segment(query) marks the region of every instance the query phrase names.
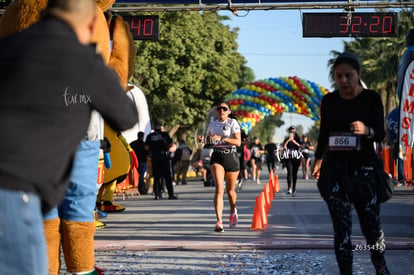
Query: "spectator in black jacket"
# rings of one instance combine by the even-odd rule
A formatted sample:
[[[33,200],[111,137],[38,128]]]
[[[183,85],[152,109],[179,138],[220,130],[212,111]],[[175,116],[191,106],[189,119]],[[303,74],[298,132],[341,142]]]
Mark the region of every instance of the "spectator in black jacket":
[[[140,131],[137,136],[139,138],[130,144],[131,147],[134,151],[137,157],[138,161],[138,169],[139,177],[138,190],[140,194],[147,194],[148,190],[146,187],[145,182],[145,175],[147,168],[147,162],[148,150],[146,150],[145,145],[144,136],[144,132]]]
[[[105,64],[102,58],[90,44],[96,21],[96,0],[50,0],[43,18],[28,29],[0,39],[0,127],[3,131],[0,140],[0,222],[2,227],[0,237],[0,269],[2,274],[48,274],[46,248],[43,229],[42,213],[49,210],[61,201],[69,181],[76,150],[82,138],[86,135],[92,109],[97,110],[111,126],[114,130],[121,131],[131,127],[137,122],[137,110],[120,85],[117,76]]]
[[[145,148],[150,151],[152,167],[152,171],[154,178],[154,183],[153,188],[155,196],[155,200],[162,199],[162,194],[163,180],[165,180],[165,184],[168,191],[169,199],[177,199],[174,193],[172,182],[172,169],[170,155],[170,149],[173,145],[173,141],[167,132],[164,132],[162,123],[156,123],[153,131],[147,137],[145,143]]]

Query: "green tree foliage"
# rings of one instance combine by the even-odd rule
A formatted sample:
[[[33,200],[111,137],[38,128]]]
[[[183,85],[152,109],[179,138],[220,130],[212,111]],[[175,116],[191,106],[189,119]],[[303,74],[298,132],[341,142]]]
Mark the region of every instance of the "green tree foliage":
[[[262,143],[267,141],[268,136],[273,137],[276,127],[279,127],[284,124],[281,120],[281,116],[282,115],[278,114],[277,115],[265,117],[265,118],[258,122],[248,135],[249,139],[253,140],[254,136],[256,136],[260,137]]]
[[[319,128],[316,123],[309,129],[309,130],[307,134],[308,136],[308,138],[315,147],[316,149],[317,140],[318,142],[319,132]]]
[[[383,100],[385,115],[390,111],[398,104],[396,95],[397,85],[397,73],[398,65],[403,54],[406,49],[406,36],[408,32],[412,27],[414,22],[414,18],[413,9],[401,11],[398,16],[398,36],[394,38],[356,38],[348,42],[344,42],[344,50],[354,52],[359,56],[361,63],[361,77],[368,87],[379,92]],[[328,65],[331,69],[330,76],[332,83],[334,83],[333,70],[332,65],[339,52],[332,51],[333,58],[329,60]]]
[[[220,22],[226,19],[213,12],[169,12],[160,14],[160,40],[155,42],[143,41],[136,41],[137,53],[135,70],[132,82],[142,88],[146,95],[152,119],[165,121],[168,125],[181,125],[180,131],[188,131],[196,129],[199,124],[205,120],[208,112],[215,103],[224,98],[240,86],[252,81],[254,76],[251,70],[245,66],[246,60],[237,52],[238,46],[236,42],[238,29],[231,29]]]

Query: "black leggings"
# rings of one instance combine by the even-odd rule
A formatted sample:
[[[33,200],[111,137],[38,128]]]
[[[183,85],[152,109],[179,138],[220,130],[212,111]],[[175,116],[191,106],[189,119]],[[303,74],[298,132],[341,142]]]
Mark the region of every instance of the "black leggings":
[[[269,173],[270,173],[272,169],[273,171],[274,172],[275,172],[275,168],[276,160],[275,158],[270,158],[272,157],[267,156],[266,160]]]
[[[295,191],[296,189],[297,176],[298,170],[300,166],[301,160],[296,158],[289,158],[291,159],[286,159],[285,163],[287,170],[287,179],[288,189],[292,188],[292,191]]]
[[[347,180],[351,188],[348,193],[344,190],[345,188],[337,182],[334,183],[330,197],[326,201],[329,209],[333,224],[334,234],[334,247],[337,260],[341,275],[346,274],[352,274],[353,250],[369,250],[371,254],[371,259],[374,265],[379,265],[385,262],[384,254],[385,250],[384,235],[381,227],[380,216],[380,206],[376,201],[376,193],[374,189],[375,183],[375,178],[372,170],[363,167],[355,170],[354,174],[350,176]],[[366,239],[367,244],[357,244],[354,248],[351,243],[352,223],[352,218],[351,214],[352,206],[353,205],[358,215],[362,232]]]

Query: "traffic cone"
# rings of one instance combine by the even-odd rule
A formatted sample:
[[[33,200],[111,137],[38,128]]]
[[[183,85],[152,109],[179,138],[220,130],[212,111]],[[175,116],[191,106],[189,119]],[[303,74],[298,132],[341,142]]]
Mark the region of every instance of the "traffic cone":
[[[270,182],[269,182],[265,185],[264,190],[266,192],[269,199],[270,205],[273,199],[274,195],[273,193],[272,195],[272,190]]]
[[[273,200],[275,196],[274,185],[273,186],[270,182],[268,183],[269,187],[269,192],[271,200]]]
[[[255,204],[252,221],[251,228],[249,229],[254,230],[263,230],[264,228],[262,221],[261,212],[260,198],[258,197],[256,197]]]
[[[267,225],[268,224],[267,215],[268,212],[266,210],[266,201],[264,192],[261,192],[259,200],[260,209],[259,207],[261,219],[263,227],[265,228]]]
[[[271,200],[269,192],[268,185],[265,185],[264,189],[263,189],[262,193],[264,193],[265,201],[265,208],[266,214],[269,213],[271,206]]]
[[[269,180],[270,184],[274,185],[274,176],[273,169],[271,169],[269,176]]]
[[[275,192],[280,192],[280,188],[279,181],[277,173],[275,176],[274,174],[275,189],[274,187]]]

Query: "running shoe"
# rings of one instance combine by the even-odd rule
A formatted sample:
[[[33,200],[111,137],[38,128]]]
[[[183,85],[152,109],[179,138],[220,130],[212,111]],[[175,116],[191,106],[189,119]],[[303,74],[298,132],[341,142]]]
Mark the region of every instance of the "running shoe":
[[[235,228],[238,224],[238,219],[237,210],[235,207],[234,212],[235,213],[230,214],[229,219],[229,224],[230,228]]]
[[[236,192],[240,192],[242,190],[242,186],[244,181],[244,179],[238,179],[237,183],[236,184]]]
[[[224,232],[224,230],[223,225],[221,221],[217,221],[217,223],[216,223],[214,231],[217,232]]]

